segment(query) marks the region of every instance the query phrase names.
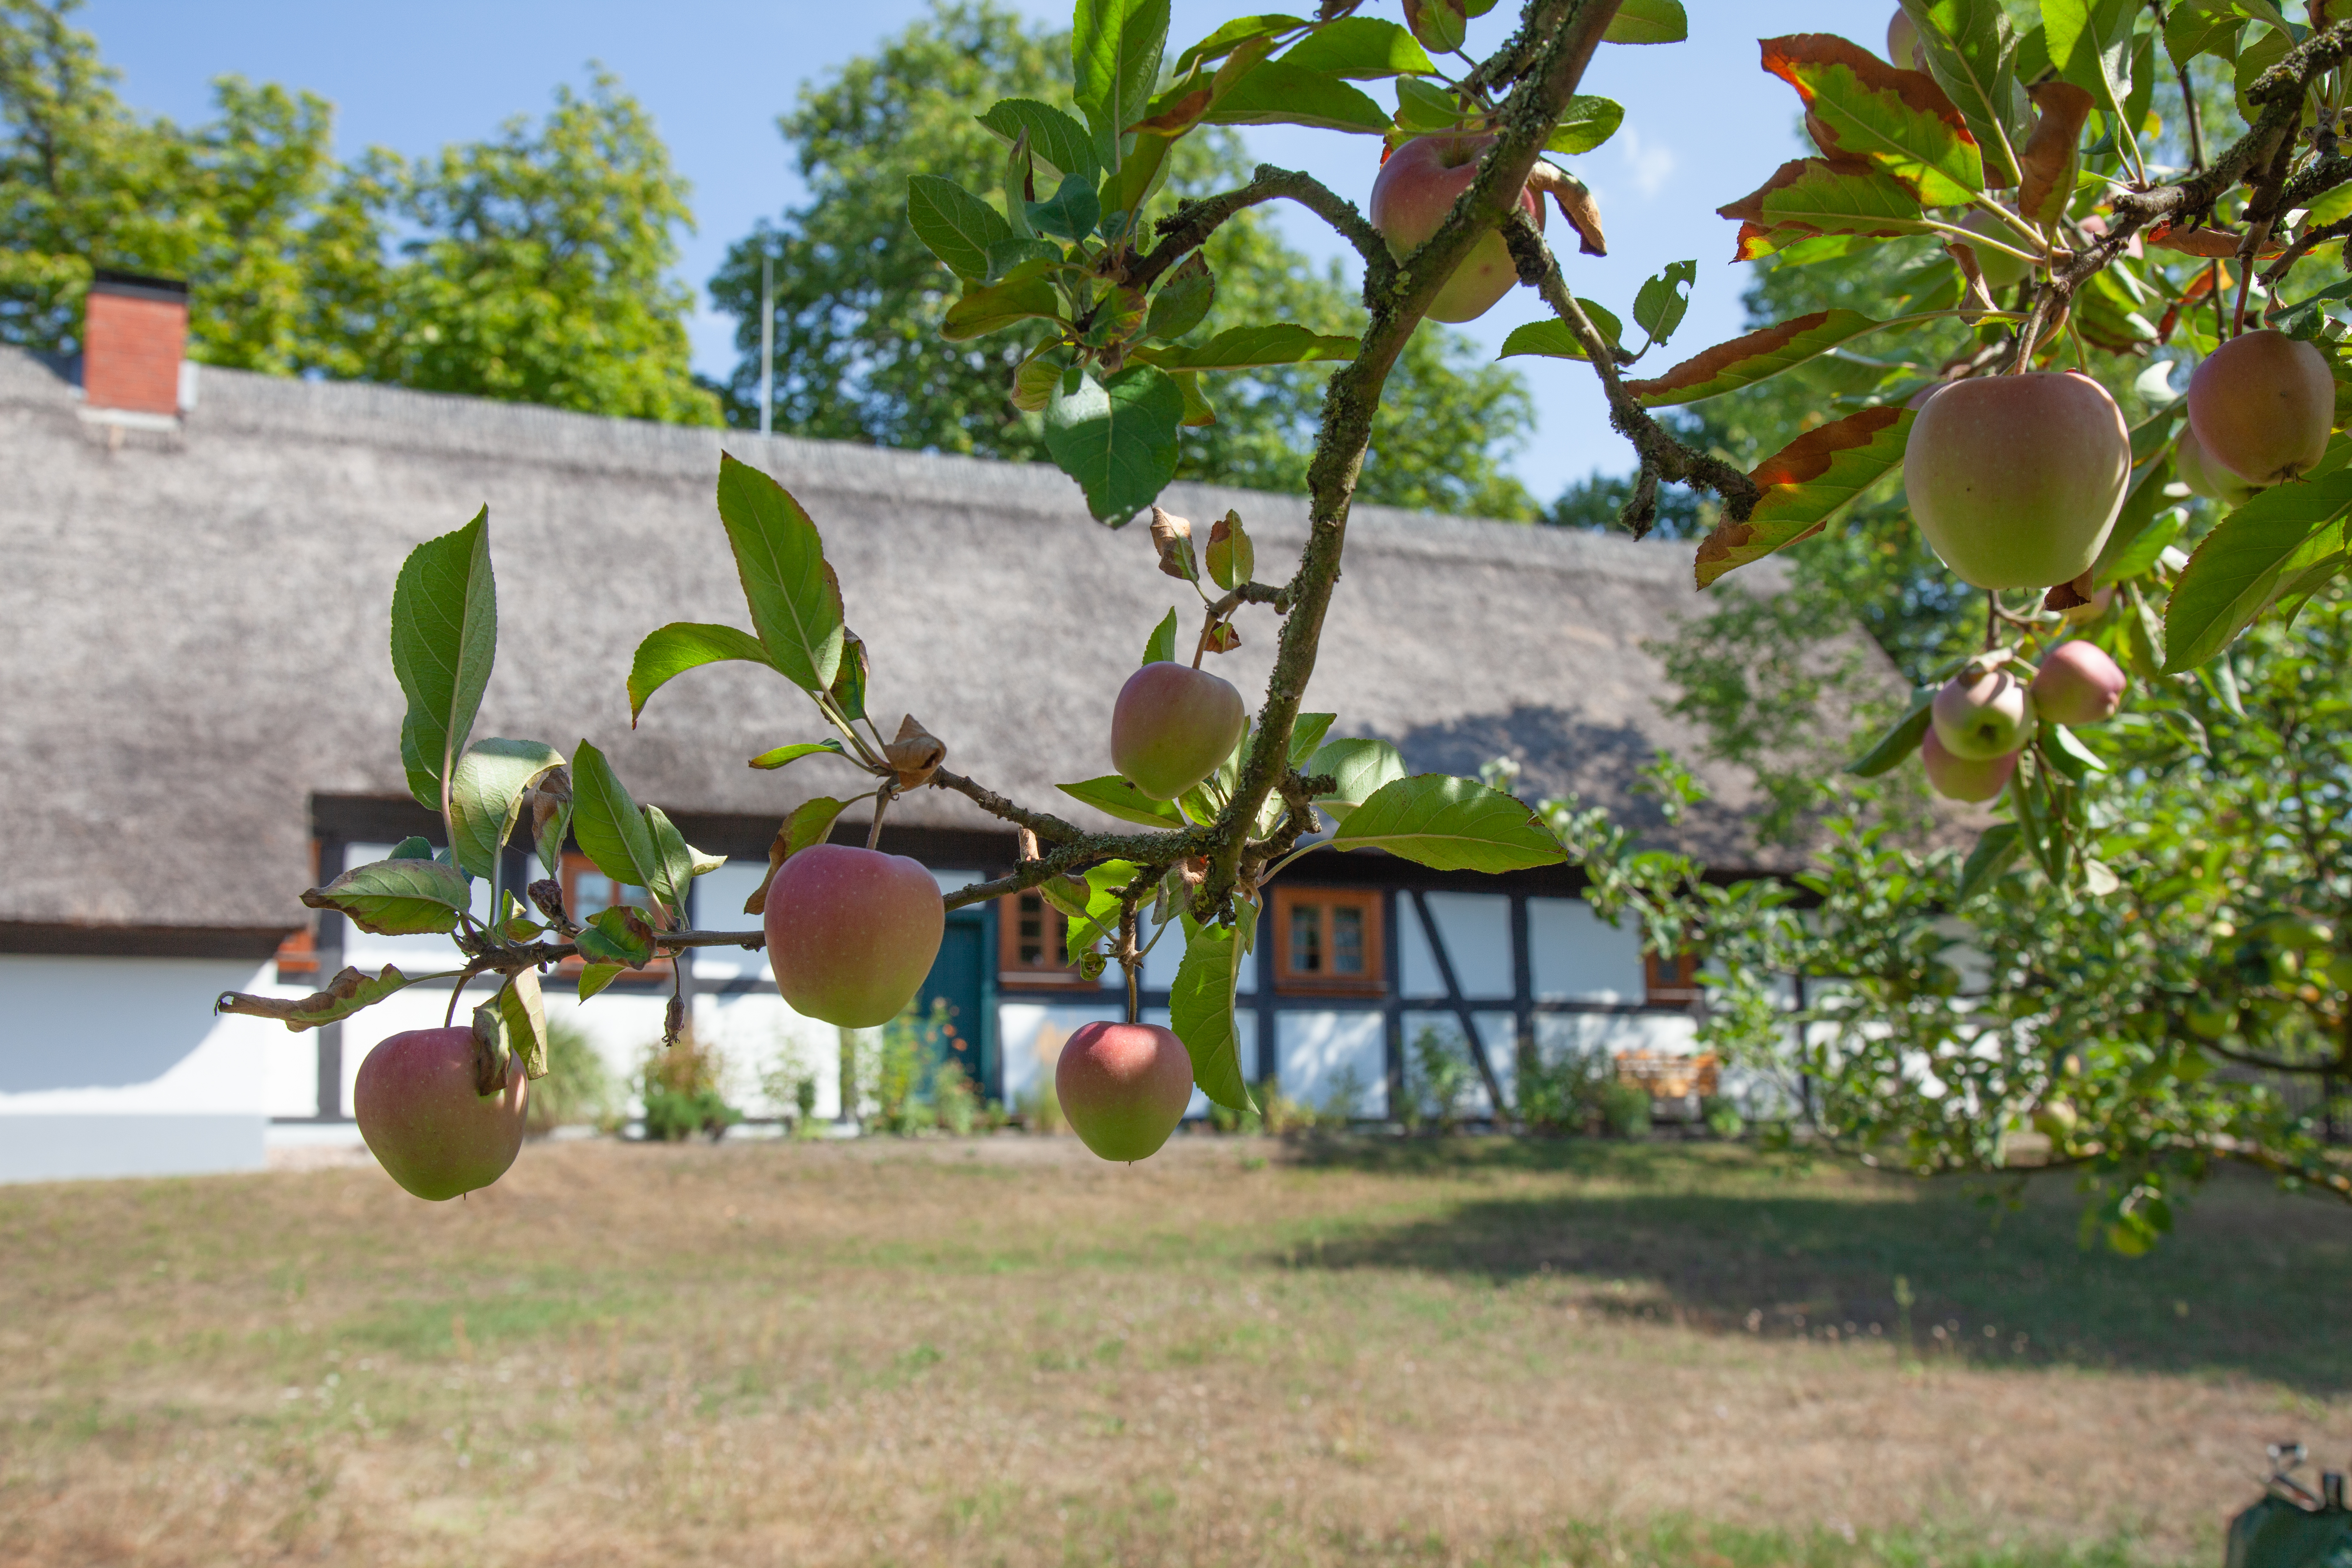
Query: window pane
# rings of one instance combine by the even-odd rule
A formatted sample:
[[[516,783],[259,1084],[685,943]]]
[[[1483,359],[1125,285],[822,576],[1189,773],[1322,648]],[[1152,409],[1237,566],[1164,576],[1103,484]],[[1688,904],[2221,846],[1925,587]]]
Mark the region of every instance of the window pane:
[[[1045,953],[1045,921],[1042,895],[1024,894],[1019,897],[1019,914],[1017,932],[1017,961],[1024,966],[1036,966],[1043,961]]]
[[[1338,974],[1361,976],[1365,972],[1363,910],[1351,907],[1336,907],[1331,910],[1332,931],[1332,972]]]
[[[1321,944],[1321,909],[1317,906],[1301,903],[1291,908],[1290,955],[1293,973],[1304,974],[1323,973]]]
[[[576,922],[585,924],[591,916],[614,906],[614,886],[611,880],[599,871],[591,868],[579,871],[575,880],[571,913]]]

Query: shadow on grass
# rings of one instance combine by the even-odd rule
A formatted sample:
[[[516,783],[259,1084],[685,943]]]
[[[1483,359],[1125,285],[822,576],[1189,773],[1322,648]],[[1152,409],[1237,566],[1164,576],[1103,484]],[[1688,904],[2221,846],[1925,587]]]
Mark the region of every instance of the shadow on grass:
[[[2352,1389],[2352,1347],[2325,1327],[2352,1288],[2352,1213],[2313,1198],[2290,1196],[2254,1176],[2225,1172],[2186,1206],[2174,1234],[2150,1256],[2132,1260],[2082,1242],[2082,1198],[2071,1177],[2054,1174],[2014,1182],[1922,1182],[1723,1149],[1494,1139],[1381,1145],[1341,1140],[1298,1148],[1296,1163],[1455,1177],[1467,1191],[1435,1215],[1297,1237],[1284,1247],[1281,1262],[1318,1269],[1401,1268],[1505,1283],[1549,1274],[1583,1286],[1584,1310],[1722,1332],[1898,1342],[1906,1322],[1916,1355],[1985,1366],[2061,1363],[2126,1370],[2247,1373],[2311,1394]],[[1915,1298],[1906,1310],[1898,1278]]]

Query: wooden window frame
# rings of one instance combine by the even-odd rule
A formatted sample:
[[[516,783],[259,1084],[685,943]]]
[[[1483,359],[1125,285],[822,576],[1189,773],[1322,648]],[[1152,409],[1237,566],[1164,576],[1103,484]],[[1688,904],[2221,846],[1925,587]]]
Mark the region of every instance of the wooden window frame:
[[[1695,953],[1685,952],[1667,960],[1646,951],[1643,955],[1646,1001],[1653,1005],[1685,1006],[1700,1000],[1699,960]]]
[[[1278,991],[1336,995],[1379,995],[1386,992],[1385,899],[1380,889],[1320,887],[1278,887],[1274,889],[1275,982]],[[1335,908],[1353,908],[1363,914],[1365,970],[1361,975],[1340,975],[1328,973],[1303,973],[1295,968],[1292,949],[1292,912],[1303,904],[1322,909],[1322,939],[1327,949],[1330,946],[1328,911]]]
[[[998,920],[999,946],[998,976],[1000,987],[1066,990],[1076,988],[1100,990],[1099,980],[1089,980],[1066,962],[1066,916],[1035,890],[1010,893],[999,900]],[[1023,903],[1034,900],[1042,921],[1044,959],[1036,964],[1024,964],[1020,958],[1020,923],[1024,912]]]
[[[320,963],[317,943],[318,915],[312,915],[302,926],[282,940],[275,956],[276,978],[279,984],[314,979],[320,973]],[[330,879],[320,876],[322,845],[314,837],[310,843],[313,885],[319,885]]]
[[[588,856],[573,849],[563,852],[558,879],[562,887],[565,910],[576,921],[585,924],[577,899],[578,882],[582,874],[605,875]],[[659,954],[642,967],[623,970],[616,982],[669,981],[675,969],[670,955]],[[576,977],[587,962],[575,953],[562,961],[558,973],[566,977]]]

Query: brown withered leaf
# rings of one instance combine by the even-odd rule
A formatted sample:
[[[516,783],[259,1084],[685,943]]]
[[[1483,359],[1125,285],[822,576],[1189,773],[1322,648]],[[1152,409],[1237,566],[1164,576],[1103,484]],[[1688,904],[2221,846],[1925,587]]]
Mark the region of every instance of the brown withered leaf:
[[[2161,223],[2145,236],[2145,244],[2185,254],[2212,258],[2237,258],[2245,237],[2231,230],[2217,226],[2182,228]],[[2273,258],[2283,251],[2284,246],[2275,242],[2266,244],[2259,253],[2260,258]]]
[[[1230,652],[1242,646],[1242,640],[1237,631],[1230,622],[1219,622],[1206,636],[1203,646],[1208,652],[1221,654]]]
[[[2197,271],[2178,299],[2168,305],[2159,323],[2159,342],[2168,342],[2184,311],[2193,308],[2212,291],[2217,272],[2221,287],[2228,288],[2232,280],[2227,267],[2209,268]]]
[[[772,843],[767,870],[761,883],[745,901],[743,913],[763,916],[768,891],[778,871],[791,852],[790,816],[780,826]]]
[[[472,1009],[471,1030],[473,1039],[476,1092],[484,1097],[499,1094],[507,1087],[508,1063],[512,1054],[509,1047],[507,1024],[495,998]]]
[[[1155,504],[1151,509],[1150,535],[1159,557],[1160,569],[1166,574],[1189,582],[1197,582],[1199,572],[1192,541],[1190,522]]]
[[[2091,93],[2066,81],[2050,80],[2028,90],[2037,110],[2036,124],[2018,156],[2023,169],[2018,196],[2020,213],[2033,222],[2047,224],[2059,218],[2074,191],[2082,129],[2095,104]]]
[[[1016,831],[1017,860],[1024,863],[1038,859],[1041,854],[1039,842],[1034,830],[1023,825]]]
[[[903,717],[895,739],[883,748],[885,757],[895,771],[900,790],[910,790],[925,784],[944,761],[947,750],[943,742],[927,731],[910,714]]]
[[[1958,309],[1963,320],[1973,321],[1985,312],[1997,309],[1984,279],[1973,247],[1968,244],[1947,239],[1945,248],[1963,277],[1965,288]]]
[[[2045,595],[2043,609],[2053,611],[2064,611],[2091,605],[2093,590],[2093,572],[2086,571],[2074,580],[2052,586]]]
[[[1607,253],[1601,215],[1588,187],[1562,168],[1538,158],[1531,170],[1527,184],[1529,189],[1549,195],[1563,216],[1579,236],[1580,253],[1603,258]]]
[[[1254,546],[1235,510],[1231,510],[1213,525],[1206,553],[1207,566],[1213,580],[1221,587],[1230,590],[1251,579],[1255,565]]]
[[[215,999],[215,1013],[227,1013],[277,1019],[297,1033],[343,1018],[411,984],[395,966],[386,964],[379,974],[372,975],[352,966],[342,969],[319,992],[295,998],[266,996],[233,992],[223,993]]]
[[[1174,100],[1158,113],[1140,120],[1127,128],[1130,132],[1146,132],[1171,136],[1179,135],[1190,130],[1208,109],[1213,98],[1211,87],[1204,85],[1187,91]]]

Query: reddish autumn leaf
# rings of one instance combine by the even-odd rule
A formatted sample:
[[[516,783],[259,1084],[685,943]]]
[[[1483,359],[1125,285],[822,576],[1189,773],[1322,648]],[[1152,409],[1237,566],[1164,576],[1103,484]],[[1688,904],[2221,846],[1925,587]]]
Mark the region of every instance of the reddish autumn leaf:
[[[2061,216],[2073,195],[2079,163],[2079,144],[2082,129],[2095,104],[2091,93],[2063,81],[2051,80],[2029,89],[2038,112],[2035,127],[2018,155],[2023,169],[2019,193],[2019,209],[2023,216],[2037,223],[2050,223]]]
[[[1696,584],[1702,590],[1732,570],[1814,535],[1837,512],[1900,462],[1914,416],[1909,410],[1886,405],[1811,429],[1767,459],[1749,477],[1764,493],[1745,521],[1721,521],[1699,546],[1695,560]]]

